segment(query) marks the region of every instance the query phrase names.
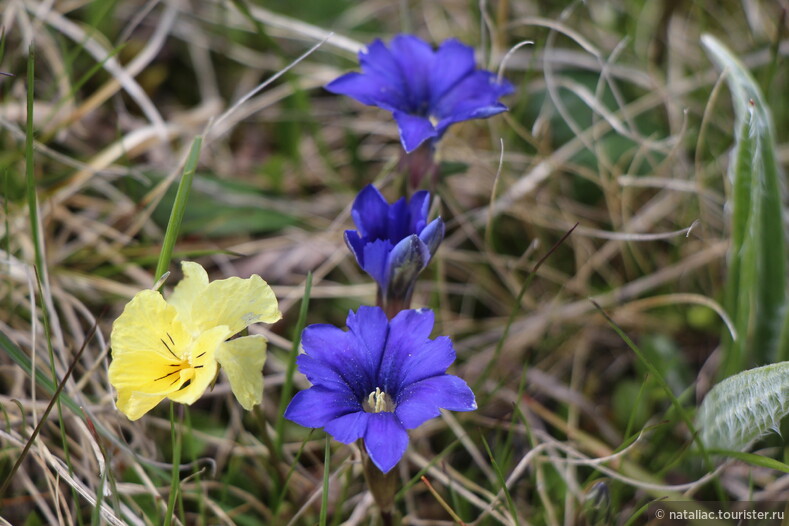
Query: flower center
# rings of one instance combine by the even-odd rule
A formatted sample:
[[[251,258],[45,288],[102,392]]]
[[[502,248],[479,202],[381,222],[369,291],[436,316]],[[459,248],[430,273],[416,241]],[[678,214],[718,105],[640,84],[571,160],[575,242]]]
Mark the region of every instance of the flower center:
[[[366,401],[363,402],[363,407],[365,411],[370,413],[393,412],[395,408],[395,405],[391,397],[377,387],[374,391],[370,393]]]
[[[177,349],[176,343],[172,338],[168,332],[166,335],[169,342],[164,339],[160,339],[163,345],[175,361],[167,365],[168,369],[167,373],[155,379],[154,383],[159,381],[168,382],[170,386],[174,385],[180,380],[184,379],[185,381],[178,390],[183,389],[189,385],[195,374],[195,369],[202,368],[204,365],[193,365],[192,362],[191,350],[176,353],[173,349]],[[198,358],[202,357],[202,354],[196,357]]]

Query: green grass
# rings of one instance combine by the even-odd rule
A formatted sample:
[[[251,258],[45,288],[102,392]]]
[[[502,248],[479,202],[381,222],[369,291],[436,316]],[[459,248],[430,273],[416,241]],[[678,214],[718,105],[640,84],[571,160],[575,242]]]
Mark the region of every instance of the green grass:
[[[363,482],[359,445],[343,445],[281,417],[294,393],[310,385],[295,368],[302,327],[315,323],[343,324],[349,309],[375,302],[375,287],[344,246],[343,231],[351,227],[350,206],[362,186],[374,181],[391,200],[406,186],[398,169],[401,147],[389,113],[326,93],[320,86],[355,67],[355,50],[375,38],[387,39],[407,28],[432,42],[455,37],[478,48],[478,59],[495,71],[509,48],[531,39],[508,59],[503,75],[518,87],[504,116],[454,125],[440,143],[441,177],[436,181],[434,207],[447,223],[446,239],[416,288],[413,305],[436,310],[436,333],[452,337],[458,358],[450,370],[475,387],[479,410],[440,417],[411,432],[411,444],[398,470],[395,523],[580,524],[599,510],[597,497],[608,495],[612,525],[640,524],[652,499],[757,500],[780,489],[789,453],[782,435],[770,432],[745,451],[700,451],[696,444],[697,407],[721,378],[789,357],[782,174],[789,168],[786,31],[779,2],[640,2],[555,4],[547,2],[466,2],[250,2],[192,2],[188,13],[172,2],[141,6],[109,0],[84,4],[0,1],[4,15],[0,75],[0,409],[0,517],[12,524],[382,524]],[[268,337],[264,404],[248,414],[236,404],[224,377],[180,418],[162,404],[134,424],[115,409],[107,374],[111,325],[132,295],[157,283],[166,294],[179,279],[179,260],[198,260],[214,279],[259,274],[275,289],[284,318],[275,325],[249,328]]]

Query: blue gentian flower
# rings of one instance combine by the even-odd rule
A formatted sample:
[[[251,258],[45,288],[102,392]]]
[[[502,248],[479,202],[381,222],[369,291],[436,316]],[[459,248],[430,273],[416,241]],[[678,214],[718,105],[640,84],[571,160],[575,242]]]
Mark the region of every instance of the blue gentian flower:
[[[440,415],[439,409],[458,411],[471,411],[477,408],[473,393],[464,380],[445,372],[456,358],[450,338],[442,336],[429,340],[434,323],[433,311],[425,309],[400,311],[390,322],[380,308],[361,306],[356,314],[350,310],[347,320],[348,332],[327,324],[310,325],[302,333],[302,343],[305,353],[297,358],[298,369],[314,384],[308,389],[297,393],[285,412],[285,417],[305,427],[316,428],[322,427],[338,441],[347,444],[362,438],[371,460],[384,473],[389,472],[404,455],[408,444],[408,430],[416,428],[426,421]]]
[[[476,68],[473,49],[454,39],[445,40],[436,51],[426,42],[412,35],[397,35],[388,47],[378,38],[358,54],[362,73],[348,73],[329,83],[325,88],[330,92],[349,96],[363,103],[391,111],[399,127],[401,142],[406,152],[411,152],[427,140],[438,140],[452,123],[488,117],[508,110],[498,99],[514,91],[514,87],[506,80],[499,81],[494,73]]]
[[[358,230],[346,230],[345,240],[361,268],[365,271],[378,283],[380,293],[385,301],[394,299],[407,302],[410,298],[417,277],[435,253],[444,235],[444,224],[440,217],[427,224],[430,195],[427,191],[417,191],[408,202],[404,197],[390,206],[375,186],[368,185],[357,195],[352,208],[352,216]]]

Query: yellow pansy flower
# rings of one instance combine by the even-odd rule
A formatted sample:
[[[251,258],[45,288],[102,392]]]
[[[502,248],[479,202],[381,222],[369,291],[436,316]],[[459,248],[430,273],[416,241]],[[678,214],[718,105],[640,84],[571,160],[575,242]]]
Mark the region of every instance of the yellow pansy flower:
[[[166,302],[158,291],[145,290],[136,294],[113,325],[111,334],[112,360],[109,369],[109,380],[118,392],[117,407],[132,420],[138,419],[165,398],[190,405],[199,398],[214,380],[220,365],[228,377],[232,391],[242,406],[248,410],[262,401],[263,383],[262,369],[265,361],[266,339],[258,334],[227,340],[252,324],[258,322],[273,323],[281,318],[275,295],[266,282],[256,275],[246,279],[234,277],[209,283],[207,272],[196,262],[182,262],[183,277]]]

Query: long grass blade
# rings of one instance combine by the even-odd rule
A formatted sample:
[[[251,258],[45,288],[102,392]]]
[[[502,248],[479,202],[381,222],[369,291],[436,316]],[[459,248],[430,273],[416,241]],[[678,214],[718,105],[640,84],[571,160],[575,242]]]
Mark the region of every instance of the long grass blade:
[[[284,413],[290,400],[293,389],[293,377],[295,373],[296,365],[296,359],[298,356],[302,332],[305,327],[312,285],[312,274],[310,271],[307,276],[302,300],[293,340],[291,351],[288,362],[278,410],[278,415],[275,428],[276,432],[275,445],[277,453],[281,456],[284,437]]]
[[[426,486],[430,492],[436,500],[441,506],[452,518],[456,523],[462,526],[465,526],[465,524],[460,518],[451,506],[446,502],[432,485],[426,476],[421,476],[421,480]]]
[[[38,208],[34,164],[34,111],[35,47],[31,44],[28,55],[27,80],[27,113],[25,145],[26,187],[32,238],[35,254],[35,264],[41,274],[43,281],[47,282],[38,213]]]
[[[319,522],[319,526],[326,526],[328,513],[329,488],[330,468],[330,456],[331,452],[330,445],[330,440],[328,435],[325,440],[325,451],[324,466],[323,481],[320,513]]]
[[[197,136],[193,141],[184,169],[165,234],[155,274],[155,281],[158,281],[168,269],[185,211],[192,182],[199,160],[202,142],[202,137]]]
[[[517,510],[515,506],[514,501],[508,487],[507,488],[506,480],[497,461],[496,461],[492,451],[487,441],[483,436],[482,438],[483,444],[491,462],[491,464],[496,474],[497,479],[505,496],[510,513],[516,525],[520,525]]]
[[[274,505],[271,507],[275,518],[278,517],[281,505],[284,501],[286,495],[289,489],[289,482],[295,471],[304,449],[312,435],[312,430],[307,438],[303,440],[291,464],[290,465],[282,483],[281,488]]]
[[[774,459],[760,455],[751,453],[735,451],[711,449],[710,452],[712,454],[730,457],[747,463],[752,465],[772,469],[784,473],[789,473],[789,465]]]

